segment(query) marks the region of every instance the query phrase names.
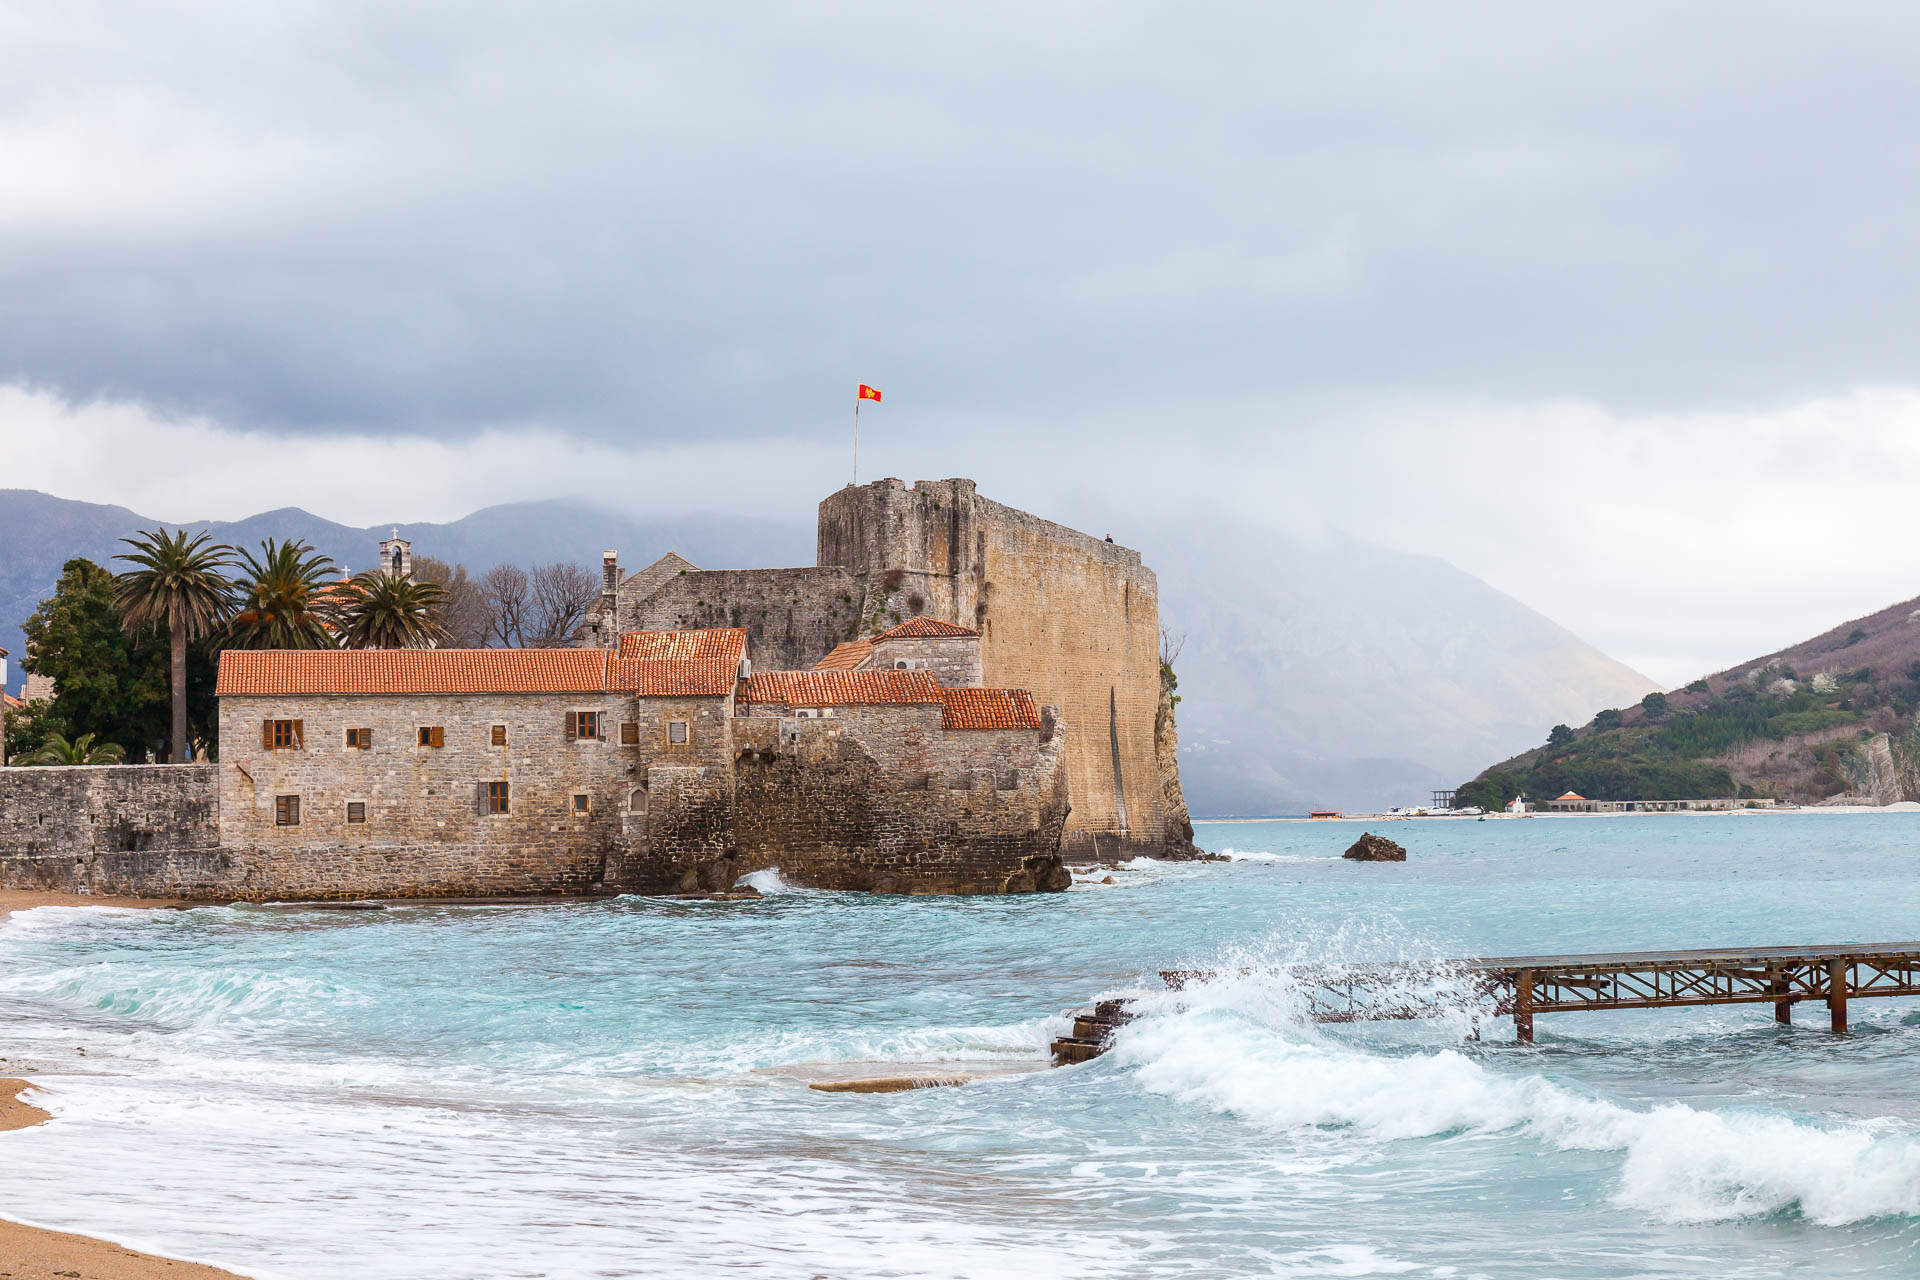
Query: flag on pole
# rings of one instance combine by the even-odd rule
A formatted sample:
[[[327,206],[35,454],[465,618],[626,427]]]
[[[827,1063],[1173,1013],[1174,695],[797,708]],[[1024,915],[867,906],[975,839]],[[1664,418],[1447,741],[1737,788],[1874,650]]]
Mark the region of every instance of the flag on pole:
[[[865,384],[860,384],[858,388],[857,400],[871,400],[875,402],[881,402],[883,396],[879,390]]]

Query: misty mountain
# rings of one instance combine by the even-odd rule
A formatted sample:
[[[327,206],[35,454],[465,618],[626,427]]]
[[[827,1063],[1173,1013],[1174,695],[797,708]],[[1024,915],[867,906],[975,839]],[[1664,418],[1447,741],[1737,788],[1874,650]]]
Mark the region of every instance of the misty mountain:
[[[1163,625],[1186,640],[1178,662],[1183,778],[1194,813],[1255,815],[1327,807],[1363,809],[1427,801],[1431,788],[1451,787],[1515,745],[1539,742],[1554,723],[1581,721],[1602,708],[1631,704],[1655,687],[1654,682],[1591,647],[1563,627],[1441,559],[1391,551],[1338,534],[1309,539],[1214,522],[1138,532],[1159,577]]]
[[[1303,539],[1216,524],[1140,528],[1136,521],[1128,535],[1160,577],[1162,621],[1187,640],[1179,662],[1183,774],[1191,805],[1198,814],[1265,814],[1317,807],[1368,808],[1413,801],[1541,740],[1549,727],[1636,701],[1654,685],[1523,605],[1441,560],[1392,552],[1347,538]],[[814,524],[703,515],[653,522],[569,500],[492,506],[453,522],[350,527],[289,507],[231,522],[195,522],[222,541],[252,547],[268,536],[303,538],[351,569],[373,567],[379,541],[396,526],[419,554],[461,563],[477,573],[494,564],[570,560],[593,568],[603,549],[617,549],[629,573],[672,549],[708,567],[804,565],[814,562]],[[20,625],[50,591],[65,560],[82,555],[109,567],[124,535],[158,523],[124,508],[68,501],[32,491],[0,490],[0,644],[14,651],[13,688],[19,688]]]

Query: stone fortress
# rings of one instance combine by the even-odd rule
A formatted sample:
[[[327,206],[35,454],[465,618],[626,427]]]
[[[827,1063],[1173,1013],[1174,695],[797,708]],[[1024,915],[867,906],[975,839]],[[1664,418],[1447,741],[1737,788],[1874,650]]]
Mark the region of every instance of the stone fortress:
[[[967,480],[904,487],[894,480],[836,494],[821,505],[821,555],[850,562],[812,569],[703,571],[672,555],[623,580],[609,552],[602,600],[574,649],[230,651],[220,657],[218,765],[0,769],[0,886],[229,900],[717,892],[768,866],[800,885],[891,893],[1016,893],[1065,888],[1064,859],[1190,850],[1159,674],[1154,579],[1135,553],[978,498]],[[404,576],[411,550],[397,538],[381,545],[381,567]]]
[[[1065,757],[1072,805],[1062,850],[1069,861],[1192,854],[1192,832],[1179,780],[1171,701],[1161,687],[1157,578],[1136,552],[982,497],[971,479],[923,480],[910,487],[892,478],[832,493],[819,506],[816,568],[702,570],[674,553],[623,579],[613,551],[604,558],[605,592],[584,633],[589,643],[612,645],[621,632],[729,626],[746,630],[757,663],[789,670],[837,664],[867,636],[920,615],[979,632],[980,683],[1029,689],[1072,726]]]

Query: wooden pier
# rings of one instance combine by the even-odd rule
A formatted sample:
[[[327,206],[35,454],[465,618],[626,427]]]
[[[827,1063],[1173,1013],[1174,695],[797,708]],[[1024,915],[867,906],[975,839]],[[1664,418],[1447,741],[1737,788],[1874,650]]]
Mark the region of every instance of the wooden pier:
[[[1738,948],[1537,956],[1275,969],[1274,976],[1299,985],[1313,1021],[1329,1023],[1429,1018],[1453,1012],[1478,1012],[1513,1017],[1518,1042],[1532,1043],[1536,1016],[1547,1013],[1771,1003],[1777,1023],[1790,1023],[1795,1003],[1823,1001],[1835,1034],[1847,1031],[1849,1001],[1864,998],[1920,995],[1920,942],[1792,947]],[[1099,1056],[1115,1028],[1134,1016],[1128,1000],[1106,1000],[1076,1017],[1073,1034],[1053,1042],[1054,1059],[1062,1065]],[[1223,976],[1250,976],[1245,970],[1227,974],[1205,971],[1163,971],[1161,978],[1173,989]]]

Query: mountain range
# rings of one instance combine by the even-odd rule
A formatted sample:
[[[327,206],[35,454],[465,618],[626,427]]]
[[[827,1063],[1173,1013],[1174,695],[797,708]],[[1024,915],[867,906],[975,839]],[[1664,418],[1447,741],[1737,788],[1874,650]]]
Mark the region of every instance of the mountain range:
[[[1634,702],[1655,685],[1541,615],[1443,560],[1391,551],[1340,535],[1309,538],[1216,523],[1144,525],[1134,520],[1128,535],[1160,577],[1162,623],[1185,643],[1178,662],[1183,778],[1196,815],[1251,815],[1424,802],[1428,793],[1537,741],[1556,721],[1583,722],[1597,709]],[[379,540],[393,527],[413,542],[415,554],[464,564],[475,574],[494,564],[570,559],[594,569],[602,549],[618,549],[629,572],[673,549],[703,567],[802,565],[814,562],[812,520],[753,520],[715,514],[650,521],[574,500],[492,506],[448,523],[399,522],[358,529],[289,507],[230,522],[193,522],[222,541],[253,547],[267,536],[303,538],[347,567],[372,567]],[[68,500],[29,490],[0,490],[0,646],[22,653],[21,624],[51,589],[65,560],[81,555],[108,566],[126,534],[160,523],[124,508]]]

